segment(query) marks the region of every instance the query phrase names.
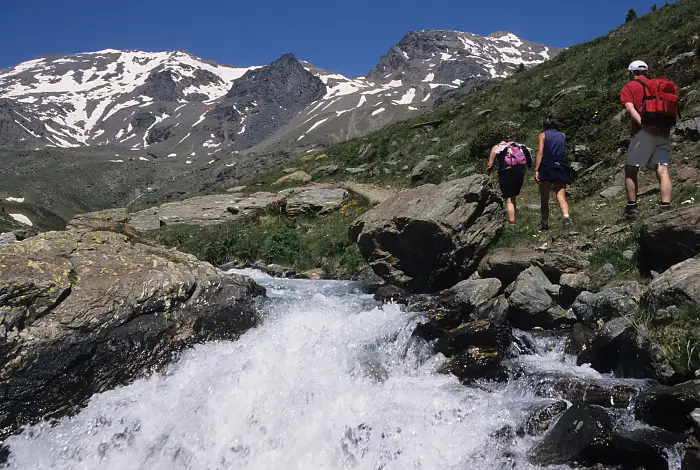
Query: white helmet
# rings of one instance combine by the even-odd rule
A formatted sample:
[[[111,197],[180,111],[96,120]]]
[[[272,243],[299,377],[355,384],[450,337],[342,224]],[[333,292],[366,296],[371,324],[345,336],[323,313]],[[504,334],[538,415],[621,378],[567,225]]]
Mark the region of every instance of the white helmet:
[[[649,69],[648,65],[644,62],[640,60],[636,60],[638,61],[634,61],[629,65],[628,70],[631,71],[646,71]]]

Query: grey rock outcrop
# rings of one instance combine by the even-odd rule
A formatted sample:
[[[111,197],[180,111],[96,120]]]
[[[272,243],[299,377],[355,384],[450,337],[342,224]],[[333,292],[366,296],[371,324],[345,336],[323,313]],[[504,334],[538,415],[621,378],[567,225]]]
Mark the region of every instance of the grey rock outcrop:
[[[284,176],[279,179],[272,184],[276,186],[293,183],[297,183],[304,184],[308,183],[312,181],[312,177],[305,172],[300,170],[298,170]]]
[[[548,329],[554,329],[572,325],[576,319],[556,303],[552,297],[559,297],[559,286],[555,286],[549,281],[540,268],[532,266],[521,273],[517,278],[508,297],[508,301],[510,305],[509,316],[510,323],[517,328],[529,330],[538,327]]]
[[[431,173],[437,171],[439,164],[439,157],[436,155],[429,155],[419,162],[414,168],[410,176],[412,182],[416,183],[426,181]]]
[[[110,232],[88,232],[70,231],[44,233],[19,243],[0,245],[1,272],[0,293],[0,357],[0,381],[4,392],[0,404],[0,424],[6,433],[25,423],[65,413],[82,404],[93,394],[121,385],[168,363],[176,352],[194,343],[210,339],[233,339],[257,323],[257,316],[252,304],[253,297],[265,291],[247,277],[227,275],[208,264],[176,251],[128,242],[125,236]]]
[[[685,261],[673,266],[662,274],[651,281],[644,294],[644,301],[649,304],[659,307],[663,307],[678,306],[688,302],[700,303],[700,257],[696,257]]]
[[[580,322],[590,327],[594,327],[599,320],[608,320],[619,317],[626,316],[631,316],[635,314],[639,311],[641,298],[645,287],[635,281],[623,284],[607,286],[598,293],[593,293],[585,291],[578,296],[572,305],[571,309]]]
[[[651,341],[648,336],[648,332],[641,326],[634,325],[628,317],[620,317],[610,321],[601,329],[597,332],[590,345],[578,358],[578,365],[588,364],[601,373],[613,372],[617,377],[628,378],[653,378],[663,383],[672,382],[676,377],[676,372],[666,358],[659,345]]]
[[[435,291],[449,287],[470,276],[475,270],[488,245],[502,229],[503,211],[501,200],[490,180],[485,175],[475,175],[467,178],[450,181],[437,186],[430,184],[402,192],[372,209],[353,223],[349,229],[350,239],[357,243],[363,256],[377,273],[390,283],[416,291]]]
[[[652,271],[662,272],[674,265],[700,254],[700,205],[691,205],[690,207],[678,209],[673,211],[655,216],[645,220],[640,233],[639,246],[640,265],[647,271]]]
[[[583,263],[577,259],[561,253],[549,252],[544,253],[528,248],[502,248],[490,252],[479,264],[478,272],[482,278],[498,278],[506,286],[512,283],[522,271],[532,266],[539,267],[552,283],[559,283],[562,274],[580,272],[583,268]]]
[[[287,199],[285,207],[286,213],[290,215],[311,214],[326,214],[341,208],[348,195],[347,191],[341,188],[329,189],[319,188],[321,189],[312,189],[304,191]]]
[[[144,231],[158,228],[164,225],[170,225],[187,224],[204,226],[217,224],[241,217],[281,203],[285,199],[281,194],[261,192],[248,195],[241,195],[236,193],[195,197],[179,201],[167,203],[152,208],[141,210],[130,215],[129,224],[137,231]]]

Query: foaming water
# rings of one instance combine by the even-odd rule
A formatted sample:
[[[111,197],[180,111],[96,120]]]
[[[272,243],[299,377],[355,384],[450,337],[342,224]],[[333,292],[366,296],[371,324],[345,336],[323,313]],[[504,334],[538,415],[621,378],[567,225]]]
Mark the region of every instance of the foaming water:
[[[269,290],[264,323],[235,342],[210,343],[193,348],[165,372],[93,397],[88,406],[74,417],[61,420],[57,425],[38,424],[7,440],[11,452],[9,468],[36,469],[369,469],[529,469],[525,456],[535,438],[512,439],[501,429],[520,423],[529,406],[542,402],[522,380],[502,386],[463,387],[454,377],[435,373],[444,360],[410,335],[421,316],[403,312],[394,304],[378,307],[357,283],[295,281],[258,277]],[[526,359],[523,368],[543,364],[545,369],[576,369],[562,360],[563,354],[554,346]],[[589,369],[577,369],[586,376],[598,373]]]

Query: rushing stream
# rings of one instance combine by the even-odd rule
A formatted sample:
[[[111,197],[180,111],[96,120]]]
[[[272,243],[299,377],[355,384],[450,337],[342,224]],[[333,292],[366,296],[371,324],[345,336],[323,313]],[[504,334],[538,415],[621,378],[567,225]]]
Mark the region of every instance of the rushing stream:
[[[255,275],[269,289],[263,324],[235,342],[209,343],[188,351],[165,372],[93,397],[88,406],[74,417],[61,420],[57,425],[38,424],[7,440],[11,451],[10,468],[33,469],[332,469],[530,469],[525,454],[540,438],[526,436],[514,438],[498,430],[519,425],[532,405],[548,401],[537,397],[527,377],[504,384],[482,384],[476,387],[463,387],[454,377],[435,373],[445,358],[432,354],[426,344],[410,335],[422,316],[405,312],[395,305],[378,306],[362,285],[344,282],[279,280]],[[562,340],[544,337],[536,339],[537,353],[516,358],[517,366],[529,371],[575,375],[596,380],[609,380],[591,369],[577,366],[562,353]]]

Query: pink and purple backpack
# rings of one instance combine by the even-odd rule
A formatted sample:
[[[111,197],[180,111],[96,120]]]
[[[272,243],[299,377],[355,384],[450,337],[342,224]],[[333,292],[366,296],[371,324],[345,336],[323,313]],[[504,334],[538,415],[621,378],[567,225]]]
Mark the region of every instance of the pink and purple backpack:
[[[504,158],[504,164],[506,168],[523,168],[527,165],[527,160],[525,155],[519,144],[515,142],[508,142],[506,154]]]

